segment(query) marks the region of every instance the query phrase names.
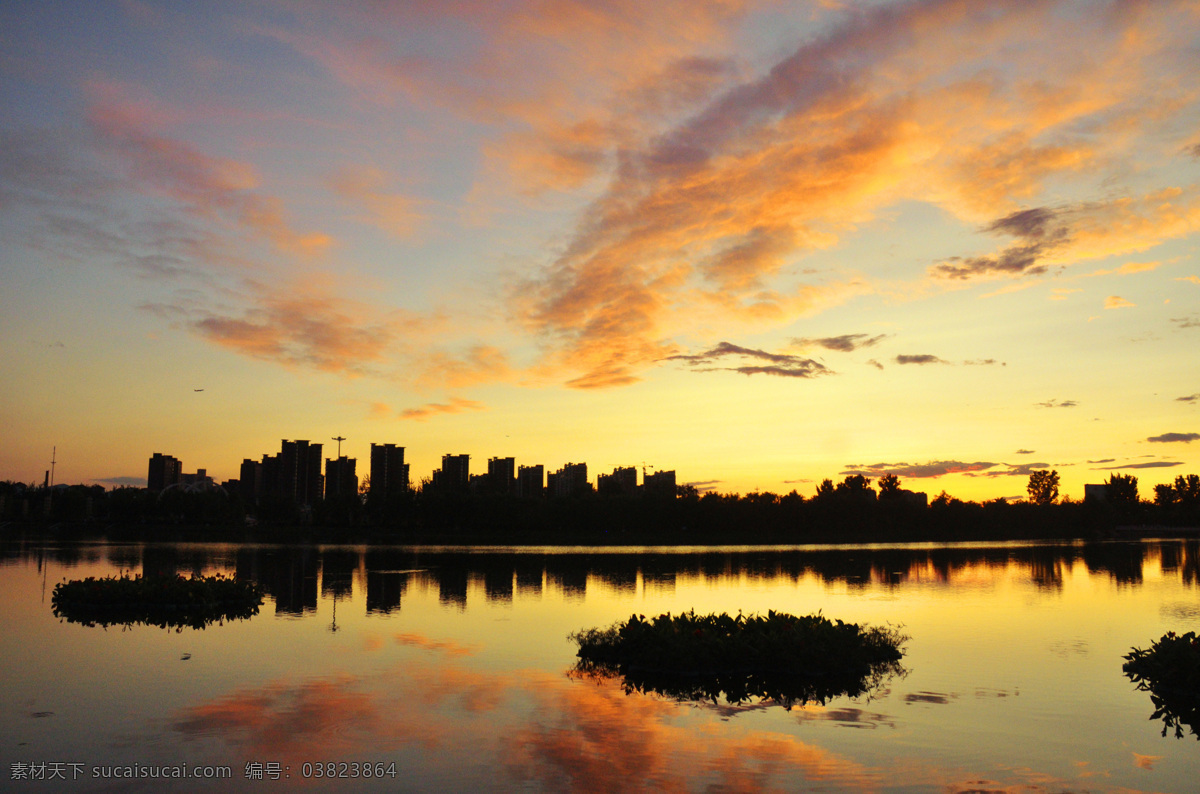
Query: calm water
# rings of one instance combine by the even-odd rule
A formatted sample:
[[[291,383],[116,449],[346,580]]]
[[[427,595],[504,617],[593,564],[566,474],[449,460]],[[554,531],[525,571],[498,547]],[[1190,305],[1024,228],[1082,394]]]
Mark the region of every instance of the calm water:
[[[217,790],[730,790],[1094,792],[1101,791],[1194,792],[1200,789],[1200,740],[1163,734],[1147,693],[1137,691],[1121,671],[1122,655],[1170,631],[1200,630],[1200,548],[1195,541],[1062,546],[645,550],[619,554],[553,549],[440,552],[434,549],[166,544],[24,544],[0,543],[0,790]],[[854,622],[903,624],[907,671],[871,696],[792,708],[683,703],[568,674],[575,659],[569,632],[626,618],[690,610],[815,613]],[[178,631],[143,625],[102,629],[58,620],[49,601],[56,581],[121,572],[237,573],[258,580],[269,592],[260,614],[248,620]],[[227,766],[232,777],[221,782],[105,779],[105,766]],[[312,778],[321,762],[383,764],[384,778],[330,781]],[[68,778],[51,783],[12,779],[29,771]]]

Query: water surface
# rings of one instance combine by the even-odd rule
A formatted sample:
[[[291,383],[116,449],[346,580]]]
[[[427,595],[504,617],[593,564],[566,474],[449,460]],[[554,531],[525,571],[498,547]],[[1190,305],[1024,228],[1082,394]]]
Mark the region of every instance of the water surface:
[[[1031,791],[1193,792],[1200,777],[1200,741],[1163,733],[1148,694],[1137,690],[1121,671],[1122,655],[1170,631],[1200,630],[1200,548],[1195,541],[1052,545],[641,549],[602,553],[581,549],[472,549],[172,544],[64,544],[8,541],[0,545],[0,762],[0,789],[49,791],[52,786],[11,779],[40,772],[70,791],[315,790],[799,790],[900,792]],[[904,626],[907,671],[870,695],[786,709],[776,704],[681,703],[573,674],[574,650],[567,633],[627,618],[686,610],[815,613],[849,621]],[[49,600],[56,581],[121,573],[233,574],[256,579],[269,595],[253,619],[178,631],[143,625],[90,627],[55,618]],[[107,778],[108,768],[145,775],[151,766],[227,767],[230,777],[219,782]],[[317,779],[331,761],[336,773],[384,772],[383,778]]]

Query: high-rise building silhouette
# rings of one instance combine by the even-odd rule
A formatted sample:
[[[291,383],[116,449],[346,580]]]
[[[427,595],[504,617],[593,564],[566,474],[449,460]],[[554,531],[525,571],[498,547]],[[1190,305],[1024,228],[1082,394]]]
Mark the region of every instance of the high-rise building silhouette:
[[[512,456],[504,458],[490,458],[488,462],[487,485],[489,491],[495,494],[509,495],[514,494],[516,485],[515,470],[515,460]]]
[[[147,489],[154,491],[160,491],[171,485],[180,484],[182,472],[181,461],[172,456],[155,452],[149,460],[147,483]]]
[[[603,474],[598,475],[597,482],[597,491],[602,494],[621,495],[633,495],[637,493],[637,471],[635,467],[619,467],[614,469],[612,473],[607,475]]]
[[[358,480],[356,472],[356,459],[342,456],[336,459],[325,459],[325,498],[357,494],[358,488]]]
[[[674,470],[644,474],[643,491],[646,495],[659,495],[674,498],[677,492],[676,483],[676,474]]]
[[[276,456],[265,455],[262,462],[263,473],[264,495],[286,499],[301,505],[310,505],[323,495],[323,478],[321,474],[322,445],[303,440],[289,441],[285,439],[281,443],[281,452]]]
[[[239,478],[239,491],[244,499],[255,499],[263,493],[263,463],[247,458],[241,463]]]
[[[466,491],[469,484],[469,455],[465,454],[457,455],[448,454],[443,456],[441,469],[433,471],[432,482],[434,489],[457,492]]]
[[[542,464],[532,466],[520,466],[517,473],[516,490],[517,496],[524,498],[532,498],[544,496],[544,468]]]
[[[372,443],[370,463],[370,487],[372,495],[393,496],[406,492],[409,487],[409,464],[404,462],[405,448],[391,444],[378,444]]]
[[[547,489],[552,496],[559,497],[571,496],[586,492],[589,488],[587,477],[587,463],[567,463],[561,469],[548,475]]]
[[[186,486],[192,486],[195,488],[212,488],[215,484],[212,478],[208,476],[206,468],[200,468],[194,473],[181,473],[179,479],[180,484]]]

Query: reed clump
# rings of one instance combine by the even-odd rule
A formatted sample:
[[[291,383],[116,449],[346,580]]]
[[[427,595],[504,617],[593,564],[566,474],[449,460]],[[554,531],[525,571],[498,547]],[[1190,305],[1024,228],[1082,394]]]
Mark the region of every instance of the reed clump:
[[[165,628],[202,628],[214,622],[248,618],[258,613],[264,591],[255,583],[221,575],[184,577],[179,575],[147,577],[123,575],[102,578],[90,577],[78,580],[64,581],[56,585],[52,595],[52,607],[55,615],[68,621],[90,626],[129,625],[144,623]]]
[[[1173,727],[1176,738],[1183,738],[1185,725],[1200,739],[1200,640],[1194,631],[1179,635],[1171,630],[1145,650],[1135,648],[1125,655],[1124,672],[1136,685],[1138,689],[1149,692],[1155,710],[1149,719],[1163,719],[1163,737]]]
[[[856,696],[873,690],[887,677],[903,670],[899,664],[907,638],[894,627],[870,627],[829,619],[819,614],[800,616],[771,611],[765,615],[697,614],[693,611],[678,615],[666,614],[648,619],[638,614],[607,628],[585,630],[569,635],[578,645],[578,671],[622,676],[627,690],[654,691],[681,699],[718,700],[721,695],[731,704],[756,699],[776,700],[787,706],[810,701],[821,702],[840,695]]]

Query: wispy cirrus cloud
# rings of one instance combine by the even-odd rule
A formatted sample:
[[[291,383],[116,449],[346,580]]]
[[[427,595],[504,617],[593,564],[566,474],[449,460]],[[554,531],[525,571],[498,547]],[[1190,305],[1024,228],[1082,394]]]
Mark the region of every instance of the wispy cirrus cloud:
[[[261,25],[257,32],[287,44],[371,101],[388,108],[410,103],[434,106],[496,131],[483,147],[489,180],[499,180],[521,193],[576,189],[611,168],[618,150],[638,141],[706,100],[739,75],[736,65],[723,54],[723,46],[753,3],[665,1],[652,4],[587,4],[551,0],[535,7],[478,0],[456,0],[444,3],[361,7],[335,14],[316,5],[296,10],[300,26]],[[439,47],[423,46],[419,36],[438,31]]]
[[[1055,211],[1044,206],[1015,212],[996,220],[982,228],[982,232],[1003,234],[1017,237],[1020,241],[993,255],[963,258],[953,257],[933,267],[931,273],[940,278],[965,279],[985,275],[1013,275],[1038,274],[1046,271],[1046,265],[1041,261],[1054,249],[1063,245],[1068,240],[1068,228],[1057,221]]]
[[[951,365],[955,363],[931,354],[900,354],[893,358],[894,363],[901,365],[926,365],[930,364]],[[964,360],[959,363],[964,366],[1007,366],[1007,363],[993,358],[976,359]],[[866,362],[882,370],[884,365],[873,359]]]
[[[1050,300],[1067,300],[1068,296],[1073,293],[1081,292],[1082,290],[1078,288],[1055,288],[1051,291]]]
[[[448,656],[461,657],[473,655],[479,651],[478,646],[460,644],[451,640],[444,640],[434,639],[424,634],[407,632],[400,632],[393,635],[395,642],[401,645],[418,648],[422,650],[439,652]]]
[[[285,218],[283,201],[260,190],[260,174],[250,163],[205,154],[194,144],[159,133],[153,129],[156,118],[155,109],[125,96],[122,87],[109,84],[93,84],[91,88],[95,101],[90,110],[90,120],[93,127],[125,160],[130,175],[141,190],[175,199],[189,212],[200,218],[220,220],[266,238],[278,248],[295,254],[315,254],[325,251],[333,242],[329,235],[318,232],[304,233],[294,230]]]
[[[1200,203],[1190,191],[1162,192],[1064,207],[1019,208],[1022,201],[1039,193],[1043,179],[1098,168],[1106,137],[1079,136],[1078,125],[1099,131],[1156,102],[1134,76],[1143,57],[1180,38],[1166,15],[1072,16],[1070,24],[1039,4],[1005,2],[991,6],[989,15],[963,14],[955,3],[935,2],[876,7],[847,18],[843,26],[805,43],[757,78],[735,85],[676,125],[619,150],[606,192],[592,204],[558,257],[519,289],[518,314],[544,337],[561,365],[585,370],[579,385],[627,383],[670,345],[669,340],[693,321],[698,300],[761,322],[786,322],[824,305],[818,300],[792,300],[798,279],[780,279],[787,261],[832,245],[900,196],[935,202],[960,216],[985,218],[983,232],[1017,238],[997,255],[951,263],[933,274],[951,278],[1041,272],[1052,264],[1143,247],[1200,228]],[[1003,73],[984,67],[1008,46],[1016,29],[1048,44],[1082,37],[1111,44],[1111,56],[1084,90],[1076,77],[1084,62],[1031,56]],[[1128,34],[1153,30],[1162,40]],[[944,114],[949,102],[962,112]]]
[[[449,401],[444,403],[432,402],[415,408],[411,408],[400,411],[397,415],[399,419],[423,421],[438,415],[464,413],[462,412],[483,410],[487,407],[480,402],[458,397],[452,397]]]
[[[343,167],[330,178],[330,185],[342,197],[365,211],[363,221],[401,239],[412,237],[426,221],[420,200],[411,196],[386,190],[387,178],[381,170],[371,167]]]
[[[976,461],[972,462],[953,460],[939,460],[921,464],[893,463],[860,464],[848,466],[839,474],[844,475],[859,475],[877,477],[886,474],[915,479],[936,478],[950,474],[967,473],[986,471],[1000,464],[994,462]]]
[[[425,325],[427,321],[405,312],[395,311],[386,312],[359,302],[332,296],[319,287],[326,282],[319,280],[307,286],[277,291],[260,286],[251,297],[252,305],[236,313],[215,307],[191,305],[188,301],[143,304],[141,308],[157,313],[219,346],[244,356],[287,366],[311,368],[326,372],[353,375],[367,374],[388,363],[394,347],[400,339]]]
[[[1200,440],[1200,433],[1191,433],[1169,432],[1156,436],[1148,437],[1146,441],[1157,443],[1189,443],[1196,440]]]
[[[1129,275],[1151,271],[1157,269],[1162,263],[1158,261],[1150,261],[1146,262],[1133,262],[1127,263],[1114,270],[1097,270],[1087,275],[1094,277],[1116,274],[1119,275]]]
[[[1020,211],[1001,217],[982,227],[981,232],[1013,236],[1017,240],[997,253],[970,257],[951,257],[929,268],[930,275],[941,279],[964,280],[982,277],[1039,275],[1053,266],[1066,266],[1078,261],[1143,251],[1165,240],[1182,237],[1200,229],[1200,199],[1194,185],[1186,189],[1172,187],[1133,197],[1078,203],[1055,208],[1039,207]],[[1115,271],[1099,271],[1092,276],[1113,272],[1128,274],[1148,271],[1158,263],[1128,263]]]
[[[946,361],[935,355],[929,354],[901,354],[894,358],[895,363],[905,365],[949,364],[950,362]]]
[[[517,372],[511,365],[507,353],[499,347],[483,344],[473,344],[464,352],[457,355],[439,351],[425,351],[415,359],[413,366],[417,373],[416,383],[426,388],[458,389],[483,383],[511,380]]]
[[[822,364],[814,360],[786,353],[771,353],[759,349],[747,348],[727,342],[721,342],[716,346],[699,354],[677,354],[665,357],[663,361],[680,361],[701,371],[724,370],[748,375],[761,374],[797,378],[807,378],[833,373]],[[730,367],[720,367],[714,366],[717,361],[728,357],[766,361],[766,364],[746,364]]]
[[[1053,399],[1035,404],[1036,406],[1046,408],[1070,408],[1077,407],[1079,403],[1074,400],[1060,400]]]
[[[1092,470],[1111,471],[1129,469],[1141,469],[1172,468],[1184,465],[1184,461],[1143,461],[1145,462],[1127,463],[1115,466],[1097,467]]]
[[[872,347],[889,336],[886,334],[870,335],[862,333],[856,333],[837,336],[816,338],[802,337],[792,339],[791,344],[800,349],[807,349],[813,347],[818,347],[837,352],[852,352],[859,349]]]
[[[900,477],[909,477],[914,480],[922,480],[945,476],[949,474],[966,474],[975,471],[985,471],[996,467],[1001,464],[982,461],[931,461],[927,463],[879,463],[848,465],[841,475],[859,474],[865,476],[875,477],[891,474]]]
[[[994,478],[1001,477],[1029,477],[1033,472],[1051,468],[1056,465],[1060,466],[1064,464],[1052,464],[1045,462],[1033,462],[1018,464],[997,464],[1002,467],[981,471],[967,472],[965,476]]]

